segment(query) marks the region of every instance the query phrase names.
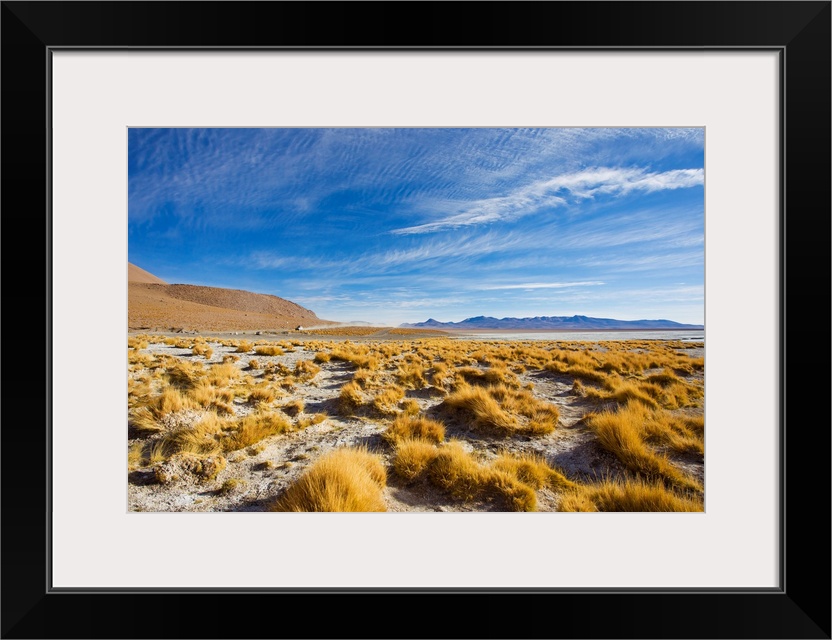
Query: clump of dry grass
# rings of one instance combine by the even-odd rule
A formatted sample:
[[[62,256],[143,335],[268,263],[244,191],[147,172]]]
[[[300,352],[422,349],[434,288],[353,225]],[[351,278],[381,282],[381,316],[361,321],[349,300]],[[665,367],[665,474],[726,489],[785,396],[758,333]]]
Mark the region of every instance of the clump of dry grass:
[[[359,385],[352,381],[342,386],[338,399],[338,405],[341,411],[347,415],[351,415],[364,404],[364,398]]]
[[[404,398],[405,392],[402,388],[396,385],[391,385],[373,397],[373,407],[380,413],[387,415],[396,413],[397,409],[397,404]]]
[[[340,448],[320,458],[269,507],[273,511],[312,512],[377,512],[386,511],[382,491],[386,484],[386,471],[380,456],[371,453],[364,448]]]
[[[365,346],[355,345],[347,341],[337,348],[333,349],[330,353],[331,359],[349,362],[359,369],[365,369],[374,370],[378,368],[380,362],[378,357],[370,353],[369,348]]]
[[[192,348],[192,354],[195,356],[204,356],[206,360],[211,358],[213,354],[213,349],[206,343],[203,342],[195,344]]]
[[[227,387],[231,382],[241,378],[242,372],[238,367],[231,363],[213,364],[208,370],[206,374],[206,380],[212,385],[216,387]]]
[[[132,442],[128,448],[128,470],[133,470],[142,466],[146,466],[147,462],[145,455],[145,444],[142,442]]]
[[[443,406],[456,410],[465,414],[472,418],[475,426],[505,433],[513,433],[517,431],[520,425],[515,417],[504,411],[498,402],[489,394],[488,390],[478,387],[463,386],[444,400]]]
[[[457,370],[456,374],[459,379],[469,384],[485,386],[502,385],[513,387],[519,387],[520,383],[517,377],[510,371],[502,365],[497,365],[484,370],[471,367],[465,367]]]
[[[217,491],[220,495],[227,495],[234,492],[236,489],[245,485],[245,481],[235,478],[229,478],[225,480]]]
[[[609,411],[591,414],[586,419],[586,423],[595,433],[601,445],[616,456],[627,468],[643,477],[653,481],[661,480],[670,485],[689,490],[701,490],[699,484],[676,467],[664,456],[653,451],[645,442],[645,412],[639,407],[631,403],[615,412]]]
[[[523,389],[511,389],[502,384],[485,387],[463,385],[445,399],[443,403],[444,407],[461,413],[471,419],[473,426],[505,435],[523,434],[528,435],[540,435],[551,433],[556,427],[560,415],[556,406],[537,400],[530,391]]]
[[[193,386],[204,374],[204,370],[200,362],[178,361],[171,366],[167,368],[166,373],[170,384],[180,388],[187,389]]]
[[[145,401],[130,412],[130,424],[138,432],[143,435],[157,433],[162,431],[166,428],[160,420],[166,416],[190,409],[196,409],[199,405],[187,395],[183,394],[179,389],[172,387],[166,387],[159,395]]]
[[[317,352],[312,360],[317,363],[326,363],[330,361],[331,357],[330,353],[326,352]]]
[[[249,393],[248,398],[248,402],[254,404],[267,404],[273,402],[277,396],[276,390],[269,386],[264,385],[253,388]]]
[[[445,436],[445,428],[442,423],[425,417],[413,417],[406,415],[399,415],[381,436],[387,441],[395,444],[401,441],[415,438],[438,443],[444,440]]]
[[[439,451],[434,442],[419,438],[397,440],[396,453],[393,464],[394,471],[405,480],[412,481],[421,475],[435,459]]]
[[[261,345],[255,347],[254,350],[255,354],[263,356],[277,356],[285,354],[284,350],[280,347],[275,345]]]
[[[479,499],[500,498],[509,509],[515,511],[534,511],[536,507],[536,495],[533,488],[523,483],[509,473],[481,465],[456,441],[452,441],[439,449],[436,457],[428,467],[427,473],[432,483],[448,491],[454,498],[465,501],[470,501]]]
[[[136,369],[140,367],[149,368],[156,363],[156,358],[152,355],[138,351],[132,350],[128,352],[128,365],[134,365]]]
[[[640,479],[627,479],[625,480],[605,480],[596,484],[584,485],[573,491],[567,491],[561,498],[558,511],[638,512],[701,512],[705,509],[700,495],[681,495],[669,489],[662,482],[653,482]]]
[[[431,384],[436,387],[442,389],[453,382],[454,375],[447,365],[441,362],[439,362],[434,364],[433,371],[430,376]]]
[[[136,350],[143,349],[147,349],[149,345],[148,340],[141,336],[135,336],[137,337],[128,338],[128,347]]]
[[[322,369],[311,360],[301,360],[296,363],[294,371],[294,376],[300,380],[305,381],[313,379]]]
[[[419,414],[421,410],[419,403],[415,399],[411,398],[407,398],[402,401],[399,406],[404,414],[410,416],[414,416]]]
[[[420,389],[427,385],[424,368],[419,363],[411,362],[400,366],[396,372],[395,377],[399,383],[406,388],[416,389]]]
[[[184,425],[172,430],[153,442],[147,443],[146,456],[152,462],[157,462],[165,460],[179,453],[184,453],[196,455],[212,455],[220,452],[219,435],[228,423],[212,413],[207,413],[196,423],[189,425]]]
[[[396,452],[393,464],[394,471],[401,477],[411,482],[424,476],[433,484],[448,492],[453,498],[464,501],[482,500],[489,501],[496,500],[510,511],[534,511],[537,507],[536,490],[548,485],[560,490],[570,490],[577,486],[559,472],[549,467],[543,460],[530,456],[513,456],[505,453],[489,465],[479,463],[472,454],[467,452],[460,441],[451,441],[441,447],[422,437],[404,437],[396,440]]]
[[[545,485],[557,490],[575,489],[578,485],[568,479],[560,472],[552,468],[541,458],[533,454],[524,454],[518,455],[503,453],[491,464],[492,468],[507,473],[535,489],[542,489]]]
[[[230,429],[223,432],[223,437],[219,440],[224,451],[232,451],[245,448],[270,436],[287,432],[292,429],[291,425],[283,415],[273,412],[266,413],[253,413],[242,418],[232,425]]]
[[[288,402],[281,406],[281,410],[288,415],[294,417],[295,417],[304,411],[304,403],[302,399],[296,398]]]
[[[254,346],[252,342],[245,340],[241,340],[243,341],[239,341],[235,350],[238,353],[248,353],[252,350]]]

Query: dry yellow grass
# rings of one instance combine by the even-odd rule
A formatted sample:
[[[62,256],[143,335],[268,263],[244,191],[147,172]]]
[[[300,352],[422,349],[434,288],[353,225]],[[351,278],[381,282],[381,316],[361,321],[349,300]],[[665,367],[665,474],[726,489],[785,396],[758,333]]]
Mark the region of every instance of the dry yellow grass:
[[[629,404],[616,412],[608,411],[591,414],[586,418],[586,423],[596,434],[601,445],[616,456],[628,469],[652,481],[661,480],[670,485],[689,490],[701,490],[700,485],[671,463],[666,456],[658,454],[645,443],[645,415],[637,405]]]
[[[522,482],[536,489],[542,489],[545,485],[557,490],[563,490],[572,489],[578,486],[567,478],[560,472],[552,468],[539,456],[532,454],[526,454],[516,455],[503,453],[492,463],[491,468],[510,474]]]
[[[394,471],[401,477],[408,481],[412,481],[425,472],[428,467],[437,456],[439,451],[434,442],[418,438],[397,440],[396,447],[396,453],[393,463]]]
[[[298,415],[303,412],[305,406],[303,401],[298,398],[289,401],[281,406],[281,409],[288,415],[294,417]]]
[[[536,399],[530,391],[523,389],[512,389],[501,384],[485,387],[463,385],[446,398],[443,407],[462,413],[470,419],[473,426],[505,435],[540,435],[551,433],[556,427],[560,415],[557,407]]]
[[[386,471],[380,456],[371,453],[363,448],[342,448],[325,455],[318,460],[269,507],[273,511],[308,512],[386,512],[382,491],[386,484]]]
[[[206,376],[206,380],[212,385],[218,387],[225,387],[242,376],[242,372],[238,367],[231,363],[213,364],[208,370]]]
[[[406,388],[415,389],[421,389],[427,385],[427,381],[425,377],[425,372],[423,366],[417,363],[406,363],[397,370],[395,376],[399,384]]]
[[[340,410],[347,415],[351,415],[364,404],[364,398],[359,385],[352,381],[343,385],[339,393],[338,404]]]
[[[257,346],[254,349],[255,354],[263,356],[277,356],[285,354],[284,350],[280,347],[275,345],[263,345]]]
[[[230,451],[241,449],[258,442],[269,436],[284,433],[291,430],[292,426],[283,415],[274,412],[250,414],[242,418],[232,425],[230,429],[223,432],[223,436],[220,441],[223,450]]]
[[[238,353],[248,353],[252,350],[254,346],[252,342],[245,340],[241,340],[243,341],[239,341],[235,350]]]
[[[389,442],[394,443],[409,439],[420,439],[438,443],[444,440],[445,436],[445,428],[442,423],[425,417],[413,417],[406,415],[399,415],[385,431],[381,436]]]
[[[393,468],[397,475],[410,482],[425,477],[433,484],[445,490],[455,499],[467,502],[476,500],[495,501],[501,506],[512,511],[535,511],[537,506],[536,490],[548,485],[559,490],[571,490],[576,486],[559,472],[551,468],[541,459],[531,456],[500,455],[491,465],[482,464],[457,441],[451,441],[442,446],[422,437],[405,437],[400,439],[394,439],[396,446]]]
[[[274,401],[277,397],[277,393],[275,389],[267,385],[260,385],[250,390],[248,397],[248,402],[255,404],[268,404]]]
[[[625,481],[616,481],[608,480],[595,484],[581,486],[578,490],[568,492],[563,495],[559,507],[560,511],[644,512],[702,512],[704,507],[701,497],[695,495],[680,495],[665,487],[663,483],[646,481],[641,479],[629,479]]]
[[[433,483],[449,492],[455,498],[465,501],[500,498],[510,511],[535,511],[537,502],[536,495],[533,488],[525,484],[506,471],[490,468],[480,464],[456,441],[451,441],[439,449],[437,456],[428,467],[427,474]]]
[[[167,369],[167,374],[168,380],[171,385],[186,389],[192,387],[204,374],[204,370],[201,364],[197,362],[179,361],[175,361],[177,362]]]
[[[294,376],[298,379],[304,381],[308,381],[314,378],[322,369],[311,360],[301,360],[296,363],[294,370]]]
[[[378,394],[374,396],[372,403],[374,408],[380,413],[387,415],[393,414],[397,412],[397,404],[404,398],[405,392],[402,388],[395,385],[386,388]]]

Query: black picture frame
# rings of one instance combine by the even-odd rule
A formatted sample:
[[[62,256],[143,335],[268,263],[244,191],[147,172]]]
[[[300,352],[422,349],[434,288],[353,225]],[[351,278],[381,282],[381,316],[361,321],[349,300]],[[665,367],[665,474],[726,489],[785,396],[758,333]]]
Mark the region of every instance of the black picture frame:
[[[830,638],[830,488],[829,369],[826,353],[817,353],[830,319],[830,2],[332,2],[10,2],[2,2],[2,185],[4,338],[2,460],[2,638],[466,637],[556,638]],[[783,82],[781,98],[781,405],[781,583],[778,589],[565,591],[311,590],[307,592],[161,591],[148,590],[56,592],[50,588],[48,555],[50,482],[49,431],[51,423],[50,310],[49,72],[51,51],[66,48],[162,48],[449,48],[469,50],[547,48],[646,50],[678,49],[713,50],[769,49],[779,52]],[[813,295],[796,294],[809,282]]]

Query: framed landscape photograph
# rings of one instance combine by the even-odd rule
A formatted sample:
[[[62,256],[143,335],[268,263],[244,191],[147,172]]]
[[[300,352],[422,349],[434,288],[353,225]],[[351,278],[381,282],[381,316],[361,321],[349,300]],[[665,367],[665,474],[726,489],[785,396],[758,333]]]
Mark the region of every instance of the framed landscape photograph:
[[[705,511],[704,406],[705,128],[129,128],[128,329],[128,510],[132,512],[576,512],[701,512]]]
[[[810,418],[803,403],[785,400],[788,366],[803,367],[796,313],[787,325],[786,291],[811,276],[829,291],[829,3],[605,3],[603,20],[588,20],[598,3],[487,4],[468,27],[451,19],[417,45],[361,29],[370,6],[335,2],[313,37],[288,26],[308,24],[316,6],[306,3],[7,3],[3,5],[4,100],[6,212],[19,208],[24,189],[40,215],[6,217],[8,238],[42,236],[47,252],[14,259],[17,271],[45,275],[45,393],[20,389],[43,429],[4,428],[3,577],[3,637],[354,637],[376,637],[361,624],[335,623],[350,606],[521,602],[580,612],[546,637],[830,637],[828,519],[786,507],[802,486],[812,486],[824,511],[829,505],[829,429],[816,433],[808,453],[786,437]],[[264,631],[258,616],[179,620],[172,629],[126,628],[123,617],[143,603],[166,619],[187,605],[220,609],[236,599],[250,607],[313,602],[334,610],[333,622]],[[538,636],[529,623],[479,620],[472,635]],[[800,377],[801,392],[828,394],[828,371]],[[439,5],[402,3],[426,26]],[[800,310],[828,326],[828,298]],[[31,290],[7,277],[7,297],[31,301]],[[22,344],[6,339],[6,363],[24,361]],[[572,24],[568,34],[542,32],[542,21]],[[437,636],[425,619],[404,635]],[[14,479],[38,470],[24,496]],[[102,612],[82,619],[67,612],[88,607]],[[21,384],[7,376],[7,397]]]

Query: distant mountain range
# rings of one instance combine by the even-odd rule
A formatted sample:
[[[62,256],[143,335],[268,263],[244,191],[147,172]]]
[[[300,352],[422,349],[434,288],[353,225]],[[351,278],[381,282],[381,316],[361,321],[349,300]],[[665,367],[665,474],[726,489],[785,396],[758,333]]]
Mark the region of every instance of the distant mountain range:
[[[684,324],[664,319],[627,321],[605,318],[596,318],[579,315],[572,316],[544,316],[520,318],[498,318],[482,316],[468,318],[460,322],[441,322],[430,318],[426,322],[402,324],[401,327],[412,328],[426,328],[452,330],[484,330],[488,329],[505,330],[605,330],[609,331],[622,330],[704,330],[704,325]]]

